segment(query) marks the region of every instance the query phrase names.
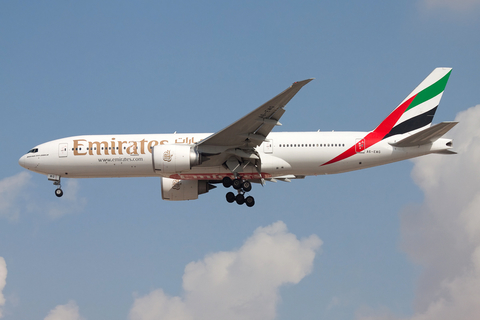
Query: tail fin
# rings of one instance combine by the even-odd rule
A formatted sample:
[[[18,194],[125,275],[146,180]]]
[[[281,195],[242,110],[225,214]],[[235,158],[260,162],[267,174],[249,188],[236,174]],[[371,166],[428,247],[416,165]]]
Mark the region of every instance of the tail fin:
[[[412,92],[405,99],[376,129],[369,133],[356,144],[336,157],[325,163],[322,166],[334,163],[342,160],[354,155],[360,150],[366,149],[384,139],[393,136],[407,134],[396,146],[406,146],[422,144],[436,139],[453,127],[457,123],[449,123],[440,124],[422,133],[414,134],[430,127],[434,115],[443,94],[444,90],[452,69],[450,68],[437,68]],[[449,151],[442,150],[438,153],[449,153]]]
[[[383,136],[383,139],[396,135],[408,133],[414,133],[429,127],[432,123],[433,117],[439,104],[451,72],[452,68],[437,68],[414,89],[405,99],[374,131]]]

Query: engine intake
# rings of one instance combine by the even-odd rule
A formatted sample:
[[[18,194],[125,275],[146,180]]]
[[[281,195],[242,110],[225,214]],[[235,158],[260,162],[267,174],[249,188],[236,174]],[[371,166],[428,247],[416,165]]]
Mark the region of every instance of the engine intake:
[[[201,155],[198,153],[197,148],[189,145],[181,145],[173,144],[171,145],[158,145],[153,147],[152,154],[154,171],[161,173],[177,173],[190,170],[194,166],[201,164]]]

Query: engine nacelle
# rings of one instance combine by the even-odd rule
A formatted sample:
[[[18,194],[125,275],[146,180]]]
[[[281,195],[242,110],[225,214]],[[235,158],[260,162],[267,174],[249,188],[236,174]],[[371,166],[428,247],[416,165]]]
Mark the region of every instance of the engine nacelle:
[[[180,180],[161,177],[162,193],[162,199],[172,201],[193,200],[198,199],[199,194],[207,193],[211,189],[216,187],[203,180]]]
[[[174,144],[170,145],[158,145],[153,147],[152,153],[154,170],[159,173],[177,173],[190,170],[192,166],[201,164],[201,157],[196,148],[189,145],[181,145]]]

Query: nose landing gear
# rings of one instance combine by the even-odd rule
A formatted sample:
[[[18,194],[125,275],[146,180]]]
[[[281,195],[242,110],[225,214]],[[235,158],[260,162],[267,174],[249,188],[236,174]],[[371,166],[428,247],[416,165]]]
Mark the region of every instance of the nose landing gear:
[[[232,181],[230,177],[223,177],[222,184],[227,188],[232,187],[237,190],[238,194],[236,195],[232,192],[228,192],[226,195],[227,202],[231,203],[235,202],[240,205],[245,204],[249,207],[254,206],[255,202],[254,197],[250,196],[245,197],[245,193],[251,191],[252,187],[251,182],[246,180],[244,181],[238,178]]]
[[[58,175],[49,174],[47,177],[49,178],[47,179],[54,182],[52,183],[56,186],[58,186],[56,190],[55,191],[55,195],[58,197],[62,197],[63,195],[63,191],[61,188],[60,176]]]
[[[60,188],[62,187],[58,187],[55,191],[55,195],[58,197],[62,197],[63,195],[63,190]]]

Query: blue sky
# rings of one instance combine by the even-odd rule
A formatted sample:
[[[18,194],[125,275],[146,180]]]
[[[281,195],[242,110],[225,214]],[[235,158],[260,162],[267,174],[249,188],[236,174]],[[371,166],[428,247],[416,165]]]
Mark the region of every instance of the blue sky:
[[[478,109],[469,109],[479,104],[480,1],[414,0],[393,2],[283,1],[177,1],[173,2],[87,1],[3,1],[0,5],[0,153],[0,313],[4,319],[148,319],[148,313],[164,320],[175,316],[172,310],[187,310],[198,319],[220,317],[235,319],[439,319],[438,314],[449,315],[438,301],[450,301],[461,310],[474,310],[462,316],[472,320],[479,310],[457,292],[480,298],[480,293],[461,284],[479,282],[476,248],[480,247],[476,226],[477,157]],[[17,159],[36,144],[63,137],[82,134],[206,132],[218,131],[287,88],[294,81],[315,77],[289,104],[277,131],[350,130],[368,131],[374,128],[436,67],[454,68],[434,122],[454,120],[461,111],[463,121],[452,135],[463,153],[453,157],[429,156],[417,162],[408,161],[356,172],[253,187],[257,205],[251,209],[226,203],[221,187],[191,202],[162,202],[159,178],[70,180],[64,183],[65,197],[56,199],[53,185],[43,176],[27,172],[18,165]],[[239,272],[232,275],[228,293],[222,291],[207,280],[217,276],[201,266],[218,266],[227,256],[236,261]],[[267,302],[251,307],[246,315],[216,313],[241,293],[251,299],[261,293]],[[267,249],[278,253],[270,270],[260,261],[243,258],[261,249],[265,238],[273,240]],[[302,255],[284,253],[282,243],[294,246]],[[453,194],[453,201],[443,206],[437,205]],[[207,290],[210,301],[205,301],[200,288]],[[462,192],[451,186],[463,186],[471,192]],[[240,272],[251,261],[251,272]],[[239,283],[252,284],[241,289],[234,286]],[[455,235],[468,235],[462,242]],[[196,309],[202,303],[206,310]]]

